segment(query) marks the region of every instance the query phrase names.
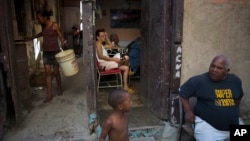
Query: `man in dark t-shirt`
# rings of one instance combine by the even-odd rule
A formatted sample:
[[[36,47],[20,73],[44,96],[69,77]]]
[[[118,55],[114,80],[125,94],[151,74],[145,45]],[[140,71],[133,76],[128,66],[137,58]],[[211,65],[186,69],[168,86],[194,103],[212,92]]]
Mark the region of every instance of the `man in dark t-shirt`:
[[[211,63],[209,67],[209,71],[205,73],[192,77],[181,86],[179,90],[180,98],[182,102],[185,114],[185,118],[186,122],[190,122],[195,124],[194,135],[197,141],[229,140],[229,125],[234,124],[239,125],[239,107],[240,101],[243,95],[242,84],[240,78],[233,74],[228,74],[230,65],[229,60],[225,55],[219,55],[214,58]],[[189,97],[197,97],[197,102],[193,111],[189,103]]]

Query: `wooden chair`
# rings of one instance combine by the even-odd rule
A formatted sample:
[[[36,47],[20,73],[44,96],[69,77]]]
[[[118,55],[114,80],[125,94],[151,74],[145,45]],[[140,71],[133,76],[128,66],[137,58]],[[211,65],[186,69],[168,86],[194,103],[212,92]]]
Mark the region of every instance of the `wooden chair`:
[[[122,72],[119,68],[115,68],[110,70],[106,70],[102,68],[99,64],[98,60],[96,58],[96,67],[98,74],[98,85],[97,83],[98,90],[101,88],[107,88],[118,87],[122,88],[123,84],[122,76]],[[107,76],[108,75],[115,75],[116,79],[114,80],[109,80],[101,81],[101,77],[103,76]],[[103,85],[100,84],[105,84]]]

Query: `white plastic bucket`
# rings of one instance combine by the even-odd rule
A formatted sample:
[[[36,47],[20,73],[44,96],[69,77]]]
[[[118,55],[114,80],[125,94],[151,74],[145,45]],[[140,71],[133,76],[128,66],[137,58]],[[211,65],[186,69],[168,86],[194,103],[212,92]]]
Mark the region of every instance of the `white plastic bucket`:
[[[78,73],[79,69],[76,58],[75,57],[74,51],[72,49],[68,49],[70,50],[67,50],[60,52],[55,55],[56,59],[58,62],[65,76],[70,76],[74,75]]]

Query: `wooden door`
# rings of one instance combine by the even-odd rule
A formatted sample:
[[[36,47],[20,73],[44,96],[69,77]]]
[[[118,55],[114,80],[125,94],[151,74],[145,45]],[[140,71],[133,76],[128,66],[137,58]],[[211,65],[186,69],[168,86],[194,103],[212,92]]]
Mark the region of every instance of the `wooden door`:
[[[178,89],[180,82],[181,56],[182,29],[183,5],[183,0],[179,0],[171,1],[173,0],[155,1],[146,0],[141,2],[142,12],[141,34],[142,34],[141,64],[141,87],[140,91],[141,98],[146,106],[150,108],[153,113],[158,117],[165,120],[173,120],[169,118],[179,119]]]
[[[8,111],[7,102],[13,105],[16,123],[18,125],[24,117],[23,112],[25,110],[21,101],[21,96],[19,91],[18,84],[20,82],[18,78],[18,74],[17,59],[15,46],[14,41],[14,34],[12,21],[11,2],[12,1],[7,0],[3,0],[1,1],[0,2],[0,7],[1,11],[0,16],[0,36],[1,34],[0,41],[1,41],[0,60],[3,65],[4,70],[7,75],[7,87],[10,88],[10,93],[7,93],[3,94],[4,98],[9,97],[11,98],[7,100],[5,100],[5,105],[4,106],[5,108],[6,106]],[[7,119],[3,119],[4,121]]]

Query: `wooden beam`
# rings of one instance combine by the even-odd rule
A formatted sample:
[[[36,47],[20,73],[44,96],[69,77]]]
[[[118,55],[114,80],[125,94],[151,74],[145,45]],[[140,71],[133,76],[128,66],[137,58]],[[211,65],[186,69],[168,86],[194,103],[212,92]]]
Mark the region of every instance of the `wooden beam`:
[[[80,0],[63,0],[63,6],[66,7],[80,7]]]

